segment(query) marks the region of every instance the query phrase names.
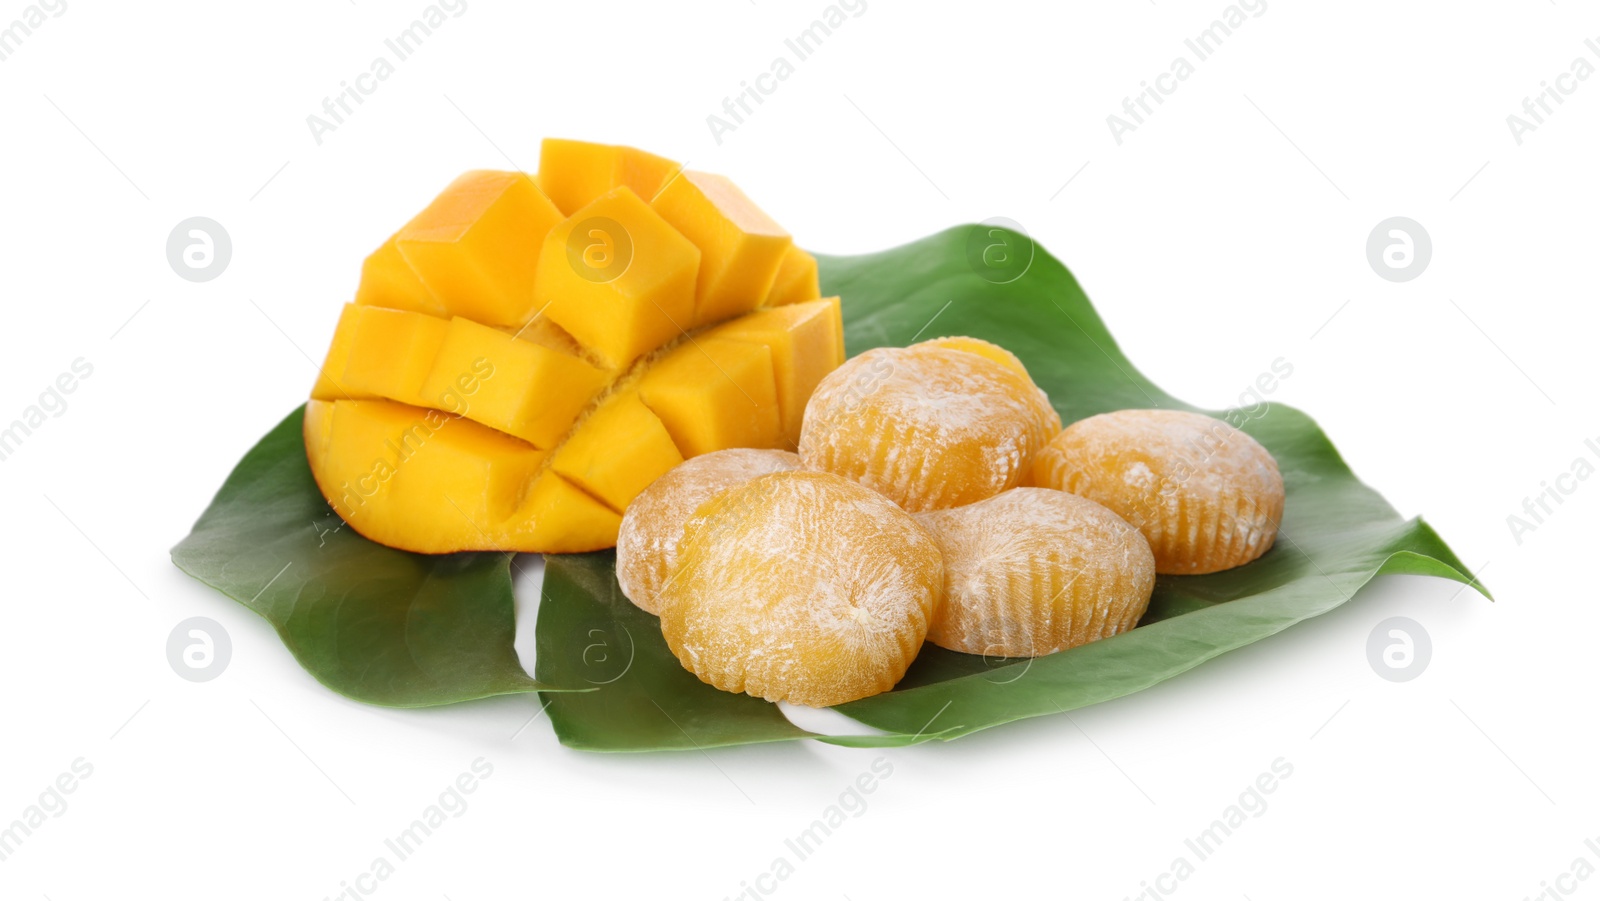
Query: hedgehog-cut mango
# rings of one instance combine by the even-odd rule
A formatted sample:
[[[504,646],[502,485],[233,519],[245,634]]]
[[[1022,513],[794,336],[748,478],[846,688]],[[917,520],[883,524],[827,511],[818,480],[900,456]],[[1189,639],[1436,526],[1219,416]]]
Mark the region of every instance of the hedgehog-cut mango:
[[[730,182],[632,148],[548,139],[538,176],[498,171],[467,172],[366,259],[354,301],[343,308],[303,421],[312,476],[335,511],[360,534],[391,547],[425,554],[465,551],[580,552],[614,547],[623,510],[654,479],[691,456],[732,447],[795,449],[805,402],[818,382],[845,359],[839,299],[819,297],[815,261]]]

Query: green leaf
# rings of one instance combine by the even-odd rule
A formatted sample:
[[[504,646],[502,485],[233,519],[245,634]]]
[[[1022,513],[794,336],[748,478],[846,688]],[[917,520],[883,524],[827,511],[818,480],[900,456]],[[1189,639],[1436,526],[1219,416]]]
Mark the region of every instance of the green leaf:
[[[399,706],[447,703],[508,692],[543,690],[551,721],[563,744],[590,750],[694,749],[811,737],[850,746],[888,746],[947,739],[1014,720],[1072,709],[1135,692],[1340,605],[1380,572],[1432,575],[1477,584],[1435,533],[1419,520],[1405,521],[1377,494],[1356,479],[1312,419],[1282,405],[1264,405],[1245,418],[1230,417],[1276,455],[1289,493],[1280,541],[1265,557],[1244,567],[1207,576],[1161,577],[1141,627],[1119,636],[1036,660],[987,660],[927,646],[896,690],[836,708],[884,735],[821,737],[791,724],[774,704],[713,689],[683,669],[664,644],[657,619],[628,603],[617,586],[612,553],[549,557],[537,625],[537,682],[524,673],[511,646],[514,630],[509,557],[501,554],[416,555],[381,547],[340,526],[309,476],[296,411],[244,458],[173,558],[180,567],[266,617],[304,668],[334,690],[366,702]],[[1020,356],[1067,421],[1130,406],[1194,409],[1158,389],[1125,358],[1072,276],[1060,263],[1016,233],[1002,233],[1011,254],[1033,252],[1031,267],[1012,282],[990,281],[969,247],[995,241],[996,232],[970,225],[875,255],[820,258],[825,293],[843,295],[848,352],[951,334],[973,335],[1002,345]]]
[[[431,556],[406,553],[371,542],[342,524],[322,497],[310,473],[302,438],[302,408],[289,415],[242,459],[187,537],[172,550],[173,560],[184,571],[245,605],[271,623],[298,662],[328,688],[359,701],[397,707],[438,705],[494,695],[555,687],[528,677],[513,648],[515,625],[509,555],[492,553]]]
[[[1279,541],[1263,558],[1244,567],[1205,576],[1162,576],[1141,627],[1110,639],[1034,660],[989,660],[925,645],[908,675],[893,691],[835,708],[887,735],[864,737],[810,736],[851,746],[883,746],[951,738],[1023,718],[1062,712],[1136,692],[1342,604],[1378,573],[1411,573],[1472,582],[1467,570],[1425,523],[1402,520],[1383,498],[1356,479],[1312,419],[1283,405],[1266,405],[1245,417],[1229,417],[1273,452],[1284,475],[1288,499]],[[970,335],[997,343],[1018,354],[1067,422],[1115,409],[1155,407],[1193,409],[1152,384],[1123,355],[1070,272],[1040,248],[1024,275],[1005,284],[990,281],[968,262],[972,225],[873,255],[819,258],[824,294],[843,296],[848,354],[945,335]],[[607,554],[583,558],[550,558],[549,587],[539,609],[540,677],[569,681],[587,668],[575,648],[584,636],[628,636],[631,665],[622,677],[592,693],[554,698],[548,711],[562,742],[590,750],[650,750],[767,741],[810,735],[781,721],[775,705],[710,688],[687,673],[667,649],[656,620],[622,598]],[[1025,235],[1005,233],[1013,251],[1033,248]]]
[[[541,677],[565,684],[591,684],[598,689],[590,694],[551,694],[546,700],[551,721],[562,743],[587,750],[685,749],[794,739],[811,735],[788,721],[775,705],[747,695],[723,692],[706,685],[681,666],[664,641],[657,618],[634,605],[622,593],[615,577],[615,552],[548,556],[537,624],[536,673]]]

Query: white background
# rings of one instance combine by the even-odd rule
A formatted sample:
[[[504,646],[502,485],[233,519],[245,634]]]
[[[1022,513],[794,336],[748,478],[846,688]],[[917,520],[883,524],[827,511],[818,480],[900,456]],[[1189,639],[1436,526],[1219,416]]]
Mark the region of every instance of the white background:
[[[1600,480],[1588,480],[1519,544],[1505,520],[1600,440],[1594,373],[1600,76],[1587,81],[1518,145],[1505,118],[1600,39],[1600,14],[1578,2],[1293,4],[1272,0],[1119,146],[1105,118],[1180,55],[1225,3],[934,4],[869,0],[740,127],[714,142],[705,118],[775,59],[825,4],[735,0],[699,4],[467,3],[319,146],[305,122],[424,8],[424,2],[137,3],[70,1],[0,64],[0,250],[5,298],[0,419],[9,422],[80,356],[94,367],[69,404],[0,465],[5,620],[0,628],[0,821],[9,822],[79,757],[94,773],[0,868],[0,896],[63,901],[144,893],[169,898],[333,898],[476,757],[495,768],[469,806],[376,890],[378,898],[735,897],[880,755],[891,769],[864,809],[775,889],[780,898],[1136,897],[1277,758],[1294,767],[1267,805],[1173,891],[1181,898],[1532,898],[1571,869],[1600,828],[1594,750],[1594,559]],[[1500,600],[1433,579],[1383,579],[1337,611],[1121,702],[891,753],[794,744],[701,754],[597,756],[562,749],[528,696],[415,712],[364,707],[334,696],[300,670],[263,620],[177,572],[167,556],[242,452],[304,396],[362,257],[462,169],[535,165],[545,135],[632,143],[733,177],[811,250],[862,253],[998,214],[1016,220],[1074,269],[1134,362],[1190,402],[1225,407],[1278,356],[1295,367],[1275,396],[1317,416],[1356,471],[1408,516],[1425,514]],[[233,638],[233,662],[217,681],[195,685],[174,676],[164,646],[174,624],[195,614],[216,618]],[[218,219],[233,237],[232,265],[205,285],[179,280],[164,256],[168,231],[190,215]],[[1364,255],[1368,232],[1390,215],[1416,218],[1433,237],[1431,266],[1404,285],[1378,279]],[[1422,677],[1399,685],[1375,676],[1364,647],[1375,624],[1398,614],[1424,624],[1435,652]],[[1600,897],[1600,879],[1564,880],[1574,897]],[[3,0],[0,29],[26,6]]]

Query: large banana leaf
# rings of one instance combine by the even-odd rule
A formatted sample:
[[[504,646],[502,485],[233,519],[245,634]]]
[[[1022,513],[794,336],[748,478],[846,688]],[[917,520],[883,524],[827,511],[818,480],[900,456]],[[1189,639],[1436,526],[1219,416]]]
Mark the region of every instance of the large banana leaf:
[[[591,750],[689,749],[810,737],[845,745],[896,745],[955,737],[1018,719],[1065,711],[1135,692],[1342,604],[1378,573],[1412,573],[1472,582],[1466,568],[1425,523],[1403,520],[1377,493],[1358,481],[1311,418],[1283,405],[1262,405],[1247,416],[1229,416],[1273,452],[1284,475],[1288,498],[1279,542],[1264,558],[1241,568],[1206,576],[1160,577],[1150,609],[1139,628],[1107,640],[1035,660],[989,660],[927,646],[896,690],[836,708],[884,734],[867,737],[817,736],[794,725],[771,703],[710,688],[682,669],[666,647],[655,618],[635,608],[619,593],[611,553],[549,557],[537,618],[537,684],[521,673],[511,648],[510,575],[504,555],[419,556],[381,548],[344,529],[329,538],[311,529],[330,514],[308,476],[294,414],[250,453],[174,557],[187,571],[268,616],[303,665],[330,687],[363,701],[400,705],[442,703],[549,686],[592,691],[548,693],[549,717],[564,744]],[[999,343],[1019,355],[1066,421],[1129,406],[1194,409],[1156,387],[1125,358],[1069,271],[1021,235],[974,226],[953,229],[900,248],[862,256],[821,258],[824,293],[843,296],[848,353],[945,334],[971,335]],[[989,270],[983,250],[998,241],[1010,268]],[[257,591],[286,562],[293,564],[265,593]],[[1014,262],[1033,256],[1024,272]]]

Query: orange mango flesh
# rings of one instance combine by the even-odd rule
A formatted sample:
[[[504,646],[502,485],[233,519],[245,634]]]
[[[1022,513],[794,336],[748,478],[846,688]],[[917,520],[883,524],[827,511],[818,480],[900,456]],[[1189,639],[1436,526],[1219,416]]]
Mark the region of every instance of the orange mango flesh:
[[[425,553],[483,550],[560,553],[614,546],[622,511],[650,482],[690,456],[734,446],[793,448],[806,401],[817,382],[845,359],[839,300],[816,298],[814,262],[733,188],[709,177],[678,177],[678,164],[628,148],[548,140],[538,181],[518,173],[468,172],[366,260],[355,302],[344,308],[304,417],[307,451],[313,474],[332,507],[359,533],[389,546]],[[696,189],[659,208],[648,202],[663,184],[680,181]],[[626,237],[626,265],[606,270],[617,232]],[[725,286],[714,306],[696,307],[704,285]],[[694,224],[680,230],[661,209]],[[715,225],[718,215],[738,228]]]
[[[765,301],[765,306],[774,307],[813,299],[820,296],[820,289],[818,265],[815,258],[797,246],[791,245],[785,252]]]
[[[781,431],[772,353],[765,345],[706,336],[681,343],[648,370],[640,383],[640,398],[659,419],[687,458],[730,447],[773,448],[781,446]]]
[[[783,449],[797,449],[805,406],[814,388],[844,357],[841,310],[837,304],[800,303],[756,312],[715,327],[707,333],[708,337],[744,341],[766,346],[771,353]]]
[[[576,431],[552,458],[551,469],[618,512],[624,511],[629,502],[657,478],[683,461],[685,457],[663,423],[641,400],[636,389],[618,391],[599,404],[586,420],[585,428]]]
[[[653,199],[659,189],[682,170],[681,164],[634,148],[561,139],[545,139],[541,146],[539,183],[561,211],[569,216],[613,189],[624,186],[646,201]]]
[[[699,325],[718,322],[754,309],[766,297],[793,238],[761,210],[729,180],[721,176],[685,170],[665,185],[650,203],[663,219],[701,248],[703,254],[696,290],[694,324]]]
[[[693,314],[693,291],[702,251],[657,214],[626,186],[612,189],[551,230],[539,256],[539,274],[535,294],[539,310],[614,367],[624,367],[644,353],[680,335],[689,327]]]

